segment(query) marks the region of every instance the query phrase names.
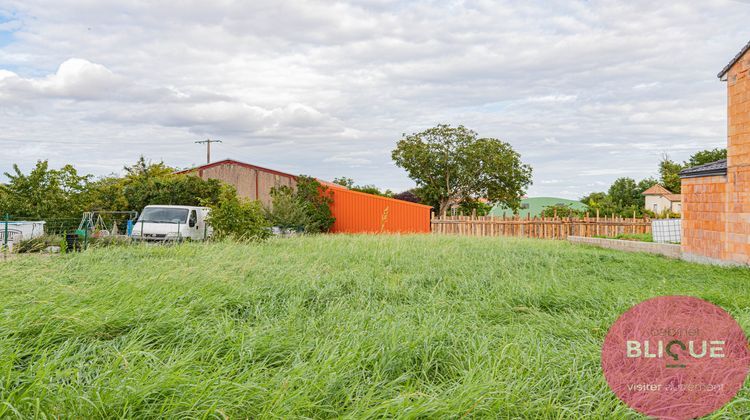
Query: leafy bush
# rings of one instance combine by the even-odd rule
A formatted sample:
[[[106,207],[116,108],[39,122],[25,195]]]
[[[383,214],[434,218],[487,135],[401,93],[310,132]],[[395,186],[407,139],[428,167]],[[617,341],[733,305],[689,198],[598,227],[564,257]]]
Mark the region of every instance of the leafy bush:
[[[308,219],[304,226],[305,233],[314,233],[327,232],[333,224],[335,220],[330,210],[330,206],[333,202],[332,194],[328,187],[322,185],[314,178],[302,175],[297,178],[297,188],[294,195],[296,200],[303,209]]]
[[[489,214],[492,209],[492,205],[487,203],[476,200],[471,199],[467,199],[462,201],[459,205],[459,212],[464,215],[468,215],[485,216]]]
[[[571,217],[582,217],[584,213],[574,208],[568,204],[557,204],[559,205],[548,206],[544,207],[541,213],[542,217],[555,217],[555,216],[564,218]]]
[[[218,239],[229,238],[237,240],[261,240],[267,238],[270,234],[270,223],[264,216],[262,207],[259,202],[238,198],[233,188],[225,186],[221,192],[217,203],[212,206],[208,218],[208,223],[214,228],[214,236]]]
[[[404,201],[416,203],[422,203],[421,198],[415,193],[415,189],[410,189],[400,193],[394,194],[392,198]]]
[[[272,201],[272,207],[265,209],[266,216],[273,226],[278,227],[284,230],[292,230],[301,231],[311,224],[312,218],[305,203],[301,201],[293,189],[287,186],[275,188],[271,191]]]

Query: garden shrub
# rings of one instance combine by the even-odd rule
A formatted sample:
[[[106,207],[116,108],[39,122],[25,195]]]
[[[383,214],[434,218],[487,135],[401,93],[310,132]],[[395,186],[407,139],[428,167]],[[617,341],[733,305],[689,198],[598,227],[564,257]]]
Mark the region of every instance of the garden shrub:
[[[557,204],[553,205],[544,207],[541,213],[541,217],[557,217],[566,218],[570,217],[579,218],[583,216],[584,212],[581,211],[574,208],[569,204]]]
[[[265,217],[260,202],[238,198],[233,188],[224,185],[221,192],[217,203],[212,206],[207,220],[214,230],[214,237],[218,239],[229,238],[237,240],[261,240],[267,238],[270,234],[270,223]]]
[[[303,231],[311,223],[312,219],[304,202],[301,201],[293,189],[287,186],[275,188],[271,191],[272,201],[272,206],[265,209],[266,216],[273,226],[278,227],[283,230]]]
[[[306,176],[299,176],[297,180],[297,186],[295,191],[285,186],[272,189],[272,208],[267,210],[267,216],[274,225],[284,229],[302,230],[306,233],[319,233],[328,231],[335,220],[331,213],[330,206],[333,201],[332,195],[328,187],[324,186],[314,178]]]

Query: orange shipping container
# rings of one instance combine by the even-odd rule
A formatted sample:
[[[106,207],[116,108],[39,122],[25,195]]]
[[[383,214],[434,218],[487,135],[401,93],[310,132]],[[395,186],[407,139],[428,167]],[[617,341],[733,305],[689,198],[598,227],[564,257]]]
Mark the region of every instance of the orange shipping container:
[[[331,231],[335,233],[430,233],[430,225],[431,207],[424,205],[350,190],[343,188],[332,187],[328,189],[333,194],[333,202],[331,208],[335,221]]]

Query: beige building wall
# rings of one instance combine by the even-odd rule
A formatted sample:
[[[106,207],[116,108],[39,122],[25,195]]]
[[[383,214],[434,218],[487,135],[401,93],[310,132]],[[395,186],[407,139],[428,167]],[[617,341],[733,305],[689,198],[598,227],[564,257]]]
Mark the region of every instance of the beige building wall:
[[[239,196],[252,200],[258,200],[265,206],[271,206],[271,191],[274,187],[287,186],[296,189],[296,178],[292,175],[283,173],[233,161],[222,161],[189,170],[184,173],[194,174],[204,179],[217,179],[235,187]]]
[[[645,198],[645,208],[658,214],[662,212],[667,209],[674,211],[672,208],[672,202],[664,197],[656,195],[646,195]]]

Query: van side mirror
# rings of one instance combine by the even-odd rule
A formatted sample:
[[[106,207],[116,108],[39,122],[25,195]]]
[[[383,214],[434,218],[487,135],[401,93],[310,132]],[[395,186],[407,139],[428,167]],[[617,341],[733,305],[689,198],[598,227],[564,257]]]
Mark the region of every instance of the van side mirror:
[[[194,219],[190,219],[192,220],[189,220],[189,227],[191,227],[191,228],[196,226],[196,221]]]

